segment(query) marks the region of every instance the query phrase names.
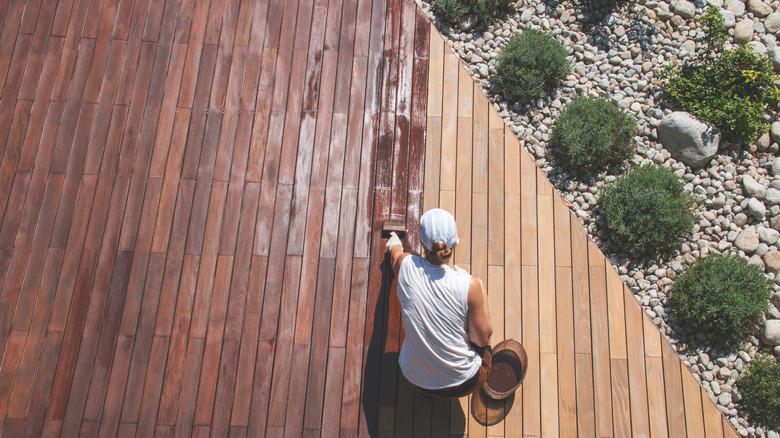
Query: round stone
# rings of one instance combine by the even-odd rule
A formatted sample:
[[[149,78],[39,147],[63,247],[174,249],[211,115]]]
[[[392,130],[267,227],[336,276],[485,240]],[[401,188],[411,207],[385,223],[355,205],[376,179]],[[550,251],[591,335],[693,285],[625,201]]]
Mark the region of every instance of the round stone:
[[[734,40],[739,44],[745,44],[752,40],[754,32],[754,23],[750,18],[745,18],[737,23],[735,27],[734,36]]]
[[[738,235],[734,243],[735,247],[740,250],[746,253],[751,253],[755,252],[758,248],[760,242],[758,236],[752,228],[747,228],[749,229],[742,230]]]

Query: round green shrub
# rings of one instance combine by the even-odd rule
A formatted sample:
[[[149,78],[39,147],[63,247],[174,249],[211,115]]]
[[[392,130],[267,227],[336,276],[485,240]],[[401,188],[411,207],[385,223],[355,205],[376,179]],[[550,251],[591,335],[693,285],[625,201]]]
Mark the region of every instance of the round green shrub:
[[[449,22],[455,24],[459,23],[463,18],[470,14],[474,16],[478,23],[485,23],[498,12],[506,10],[512,0],[435,0],[432,5],[432,11],[440,20]]]
[[[780,363],[774,362],[767,354],[759,354],[751,363],[745,376],[738,381],[737,385],[743,397],[743,405],[758,419],[769,424],[780,424]]]
[[[633,169],[613,182],[600,188],[600,206],[606,221],[606,226],[614,243],[630,254],[652,253],[679,245],[683,236],[691,230],[694,221],[693,214],[695,203],[692,195],[684,191],[682,183],[671,170],[650,164]]]
[[[513,101],[519,100],[524,101],[542,97],[552,90],[558,87],[560,83],[570,72],[570,63],[567,58],[567,53],[562,44],[549,34],[535,30],[529,29],[518,35],[513,36],[508,44],[498,56],[496,69],[495,82],[501,86],[506,98]]]
[[[752,326],[766,310],[770,292],[769,281],[757,266],[750,264],[733,254],[727,255],[713,254],[698,261],[675,280],[672,289],[669,304],[676,315],[683,321],[707,335],[714,341],[729,344],[739,341],[750,331]]]
[[[563,110],[556,120],[551,133],[551,143],[556,152],[561,156],[568,166],[574,168],[599,166],[612,162],[620,162],[632,156],[636,148],[633,139],[637,132],[637,124],[634,117],[621,110],[614,100],[603,98],[591,98],[580,96],[572,100]]]

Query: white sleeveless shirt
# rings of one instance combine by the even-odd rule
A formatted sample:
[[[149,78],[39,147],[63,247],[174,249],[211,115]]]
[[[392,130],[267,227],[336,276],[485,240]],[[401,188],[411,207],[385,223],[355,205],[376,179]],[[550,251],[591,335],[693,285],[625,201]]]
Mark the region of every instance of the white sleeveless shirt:
[[[406,379],[417,386],[426,389],[440,389],[459,385],[475,374],[482,363],[481,359],[470,346],[467,332],[468,292],[472,276],[464,271],[458,272],[446,265],[437,266],[418,256],[410,255],[403,259],[398,273],[397,294],[400,302],[405,336],[399,357],[399,365]]]

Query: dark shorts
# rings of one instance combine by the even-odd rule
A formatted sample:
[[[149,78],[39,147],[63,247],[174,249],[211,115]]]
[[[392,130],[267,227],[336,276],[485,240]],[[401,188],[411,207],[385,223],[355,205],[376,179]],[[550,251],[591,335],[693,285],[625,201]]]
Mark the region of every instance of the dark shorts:
[[[463,383],[457,386],[439,389],[425,389],[412,385],[421,393],[433,397],[457,398],[469,395],[477,390],[484,384],[488,377],[492,364],[492,346],[480,347],[475,347],[472,343],[472,346],[482,359],[482,364],[475,374]]]

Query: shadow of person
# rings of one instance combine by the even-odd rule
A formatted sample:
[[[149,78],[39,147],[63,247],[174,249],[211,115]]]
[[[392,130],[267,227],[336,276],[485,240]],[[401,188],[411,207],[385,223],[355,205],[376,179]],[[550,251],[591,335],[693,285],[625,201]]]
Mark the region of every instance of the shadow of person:
[[[363,380],[362,405],[367,431],[371,437],[388,436],[450,436],[450,434],[463,434],[466,430],[466,415],[457,399],[433,398],[421,396],[403,376],[398,366],[398,357],[403,336],[400,317],[400,307],[395,291],[396,283],[387,254],[380,265],[381,275],[381,285],[375,309],[371,336],[367,349]]]

